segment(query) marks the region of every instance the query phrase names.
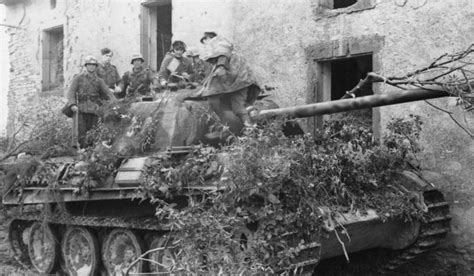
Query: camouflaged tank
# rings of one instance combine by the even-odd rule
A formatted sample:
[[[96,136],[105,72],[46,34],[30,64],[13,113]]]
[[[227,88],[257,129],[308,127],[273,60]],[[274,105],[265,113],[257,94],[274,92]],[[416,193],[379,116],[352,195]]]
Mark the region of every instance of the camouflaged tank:
[[[186,154],[192,146],[199,142],[216,143],[205,137],[211,122],[205,115],[208,106],[204,99],[184,100],[186,94],[178,92],[162,93],[155,97],[131,104],[130,108],[132,117],[127,127],[112,144],[104,144],[106,148],[125,156],[119,165],[116,174],[82,193],[76,185],[84,176],[77,161],[77,156],[59,157],[47,161],[54,165],[54,177],[46,180],[39,177],[30,178],[29,183],[19,191],[11,190],[3,196],[3,204],[18,209],[9,225],[9,238],[12,250],[19,261],[30,265],[41,274],[50,274],[60,270],[72,275],[96,275],[100,273],[111,275],[121,275],[133,261],[145,251],[166,245],[170,230],[155,216],[156,208],[152,202],[136,200],[136,192],[143,180],[143,172],[148,162],[157,156]],[[404,186],[407,192],[419,194],[421,207],[428,213],[426,221],[407,222],[395,217],[384,221],[372,209],[364,213],[350,213],[338,216],[334,222],[344,228],[336,228],[332,225],[323,225],[312,241],[299,248],[301,253],[293,260],[293,268],[313,268],[322,260],[345,254],[337,238],[345,231],[350,232],[351,240],[345,241],[345,249],[348,253],[377,248],[391,249],[398,254],[384,267],[393,268],[435,247],[448,233],[450,225],[449,207],[441,192],[436,189],[429,178],[410,172],[403,172]],[[256,121],[282,115],[296,117],[305,117],[446,96],[444,90],[415,90],[285,108],[277,108],[271,101],[259,100],[260,111],[252,111],[251,115]],[[130,270],[130,275],[156,275],[167,272],[163,268],[140,262]],[[187,205],[188,196],[203,191],[215,191],[216,187],[211,186],[187,187],[184,194],[175,196],[173,200],[179,206]],[[151,253],[149,258],[164,264],[172,263],[172,248]],[[136,147],[144,136],[151,138],[144,153],[135,157]],[[247,240],[252,238],[252,229],[240,229],[238,234]],[[294,134],[301,131],[298,127],[288,130]],[[319,215],[324,216],[326,211],[322,205]]]

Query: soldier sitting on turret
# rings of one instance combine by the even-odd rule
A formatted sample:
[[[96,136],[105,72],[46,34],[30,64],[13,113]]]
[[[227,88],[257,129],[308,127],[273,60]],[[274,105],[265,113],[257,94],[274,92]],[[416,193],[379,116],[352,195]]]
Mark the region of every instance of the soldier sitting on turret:
[[[77,120],[74,120],[74,137],[76,137],[81,148],[88,146],[85,140],[87,132],[93,128],[98,122],[98,111],[104,100],[115,100],[114,96],[110,91],[103,79],[99,78],[96,72],[98,65],[96,58],[92,56],[87,56],[84,65],[86,67],[86,71],[74,77],[67,93],[68,107],[72,112],[77,113]]]
[[[185,83],[189,83],[192,79],[194,74],[192,63],[188,58],[184,57],[184,53],[186,50],[186,46],[184,42],[178,40],[173,42],[170,52],[167,53],[162,62],[160,68],[158,75],[159,80],[162,87],[166,87],[168,83],[175,83],[179,85],[184,88]]]
[[[209,38],[205,35],[201,40],[205,46],[203,59],[213,65],[212,71],[208,77],[204,82],[204,86],[200,93],[201,96],[206,97],[211,108],[229,128],[235,134],[239,134],[243,126],[252,125],[246,107],[254,103],[260,91],[260,89],[255,78],[246,61],[233,50],[233,45],[223,37],[217,36]],[[217,133],[211,133],[209,138],[213,138]]]
[[[150,69],[144,67],[144,59],[141,54],[137,54],[132,56],[131,60],[131,64],[133,65],[132,71],[127,71],[123,76],[118,89],[116,91],[120,92],[119,96],[120,98],[127,97],[131,97],[143,95],[143,96],[148,94],[158,87],[158,80]]]

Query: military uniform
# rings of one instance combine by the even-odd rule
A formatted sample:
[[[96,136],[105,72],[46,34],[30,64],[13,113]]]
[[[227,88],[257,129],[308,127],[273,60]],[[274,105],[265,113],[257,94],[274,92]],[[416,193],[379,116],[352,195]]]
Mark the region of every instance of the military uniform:
[[[205,80],[203,85],[202,96],[207,97],[210,106],[223,121],[228,124],[232,132],[238,134],[242,127],[242,123],[250,123],[250,119],[247,112],[246,107],[253,104],[260,92],[260,88],[254,75],[244,58],[237,54],[233,50],[233,45],[222,37],[217,36],[211,39],[206,45],[206,51],[202,58],[214,65],[210,74]]]
[[[192,63],[192,61],[185,57],[175,57],[172,53],[168,52],[165,56],[161,64],[160,69],[158,73],[158,77],[161,83],[164,80],[168,82],[175,83],[179,83],[183,81],[183,79],[172,75],[176,75],[181,76],[185,72],[190,75],[190,78],[194,73]]]
[[[74,126],[74,134],[78,141],[81,147],[87,146],[85,139],[87,131],[91,130],[98,123],[98,111],[104,100],[110,100],[114,98],[113,94],[109,90],[103,79],[99,78],[95,72],[91,73],[85,72],[74,77],[67,94],[67,98],[69,107],[76,105],[78,108],[78,115],[77,126]]]
[[[154,83],[155,79],[151,70],[147,68],[142,68],[138,69],[134,69],[125,73],[122,78],[121,85],[122,91],[124,91],[121,96],[132,96],[145,95],[151,91],[150,85]]]
[[[104,80],[107,85],[110,89],[114,89],[116,84],[117,85],[118,85],[121,79],[117,69],[116,66],[109,63],[104,63],[106,64],[99,64],[97,70],[97,75]]]

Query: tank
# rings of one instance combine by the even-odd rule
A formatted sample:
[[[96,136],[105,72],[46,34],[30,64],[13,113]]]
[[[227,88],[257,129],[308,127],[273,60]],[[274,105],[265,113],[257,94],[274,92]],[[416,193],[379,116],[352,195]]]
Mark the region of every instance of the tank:
[[[77,156],[56,157],[46,161],[55,173],[53,177],[45,178],[32,171],[20,171],[16,175],[29,175],[26,185],[20,190],[11,189],[3,195],[3,204],[16,210],[9,226],[9,240],[16,259],[20,262],[31,266],[41,274],[49,274],[62,270],[71,275],[97,275],[101,271],[108,275],[118,275],[126,270],[134,260],[148,250],[166,246],[170,230],[155,215],[156,207],[152,201],[137,200],[137,192],[143,180],[143,172],[150,161],[159,156],[173,156],[177,158],[187,153],[196,144],[202,142],[212,144],[220,142],[205,136],[213,119],[204,116],[208,107],[205,100],[188,97],[195,91],[168,91],[153,98],[130,104],[132,117],[129,124],[113,143],[101,145],[104,149],[116,152],[123,157],[114,175],[91,187],[85,192],[81,192],[79,185],[85,176],[80,163],[76,162]],[[373,209],[363,213],[348,213],[335,218],[334,224],[343,226],[351,235],[351,240],[345,243],[345,250],[341,247],[339,239],[344,234],[332,225],[323,225],[312,241],[299,247],[299,253],[293,260],[291,269],[312,269],[323,260],[348,253],[377,248],[386,248],[398,254],[384,265],[384,269],[392,269],[435,247],[449,233],[450,223],[449,207],[441,192],[434,188],[430,179],[422,175],[407,171],[401,175],[407,193],[415,193],[421,196],[420,203],[428,214],[426,220],[407,222],[399,218],[381,219]],[[277,116],[287,116],[298,118],[412,101],[448,96],[442,89],[417,89],[388,94],[284,108],[279,108],[269,100],[261,99],[257,103],[260,109],[249,111],[254,121],[265,120]],[[223,187],[209,186],[189,187],[181,194],[174,195],[172,202],[178,206],[186,206],[189,196],[204,191],[217,191]],[[167,272],[159,267],[139,262],[129,270],[130,275],[156,275]],[[164,262],[171,249],[151,253],[150,258]],[[251,240],[252,228],[238,230],[239,235]],[[141,145],[145,136],[148,140],[145,149],[137,149],[137,145]],[[319,216],[327,216],[327,210],[322,206],[319,210]],[[156,127],[152,125],[153,117],[162,123]],[[290,130],[294,135],[302,132],[297,127]],[[113,114],[109,114],[111,123],[115,123]]]

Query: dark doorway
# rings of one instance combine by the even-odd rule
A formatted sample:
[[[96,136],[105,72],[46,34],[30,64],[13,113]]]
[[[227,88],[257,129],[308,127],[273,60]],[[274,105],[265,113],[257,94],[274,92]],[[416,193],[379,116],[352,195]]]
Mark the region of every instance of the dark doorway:
[[[172,22],[171,19],[171,4],[168,5],[156,6],[157,22],[157,26],[156,30],[157,34],[156,36],[157,40],[156,45],[157,43],[157,60],[156,60],[158,67],[159,67],[166,53],[170,49],[172,36],[171,27]]]
[[[172,36],[172,7],[171,0],[148,0],[142,4],[141,19],[142,19],[141,34],[141,51],[148,66],[153,70],[158,70],[167,51],[170,49]]]

